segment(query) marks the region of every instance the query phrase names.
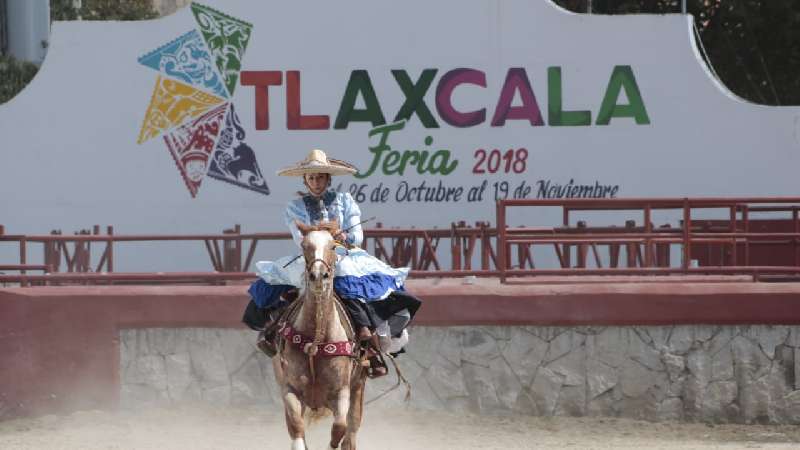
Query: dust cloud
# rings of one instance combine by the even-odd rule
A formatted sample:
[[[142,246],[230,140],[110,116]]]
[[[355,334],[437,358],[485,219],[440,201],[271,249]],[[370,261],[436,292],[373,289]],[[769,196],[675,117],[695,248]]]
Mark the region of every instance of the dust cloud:
[[[624,419],[548,417],[484,416],[400,409],[389,410],[368,406],[359,438],[359,448],[368,450],[469,449],[594,449],[638,448],[659,449],[787,449],[800,447],[800,427],[788,426],[683,424],[675,423],[651,423]],[[282,413],[262,407],[237,407],[217,408],[204,405],[115,412],[90,411],[0,422],[0,449],[97,450],[128,449],[191,450],[218,449],[286,449],[290,447]],[[310,450],[323,449],[327,446],[330,421],[329,417],[314,425],[307,435]]]

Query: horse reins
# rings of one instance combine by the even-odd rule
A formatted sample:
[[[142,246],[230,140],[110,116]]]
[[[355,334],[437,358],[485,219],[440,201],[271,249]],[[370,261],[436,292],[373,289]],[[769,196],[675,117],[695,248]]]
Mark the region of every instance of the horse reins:
[[[309,370],[311,377],[311,383],[313,387],[316,383],[316,375],[314,359],[323,340],[325,330],[321,328],[322,318],[322,308],[320,307],[319,300],[323,293],[316,294],[309,288],[309,294],[312,294],[315,304],[315,334],[313,342],[306,344],[302,351],[308,355]],[[404,383],[407,389],[405,401],[409,401],[411,388],[409,383],[402,374],[394,358],[388,355],[394,367],[398,377],[397,383],[392,387],[365,403],[365,406],[373,402],[378,400],[397,388]],[[317,262],[322,263],[328,272],[332,274],[333,270],[330,264],[322,258],[316,258],[311,261],[308,261],[305,266],[306,273],[310,273],[312,266]],[[346,318],[346,313],[338,302],[334,300],[334,307],[340,314],[344,312]],[[360,357],[352,356],[354,367],[360,366]],[[314,403],[314,390],[312,386],[311,392],[311,402]],[[287,263],[285,267],[303,255],[299,255]],[[355,336],[355,332],[350,325],[349,330]],[[380,356],[383,356],[382,352],[378,349]]]
[[[313,342],[306,345],[303,351],[308,355],[309,361],[309,369],[311,377],[311,385],[316,385],[316,378],[314,358],[317,353],[324,336],[324,330],[321,325],[323,319],[322,314],[322,309],[319,303],[323,293],[316,294],[309,288],[309,293],[313,295],[314,299],[315,315],[315,333]],[[306,273],[309,273],[312,266],[319,261],[324,265],[327,271],[332,272],[331,266],[324,260],[316,257],[314,260],[306,263]],[[312,404],[314,400],[314,390],[312,386],[311,390]]]

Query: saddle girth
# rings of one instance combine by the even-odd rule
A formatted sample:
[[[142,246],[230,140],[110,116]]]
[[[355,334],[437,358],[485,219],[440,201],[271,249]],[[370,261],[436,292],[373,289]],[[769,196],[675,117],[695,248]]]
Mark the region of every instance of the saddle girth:
[[[322,356],[332,357],[333,356],[358,356],[359,347],[356,343],[354,329],[350,318],[341,302],[340,298],[334,294],[334,305],[338,313],[341,324],[345,330],[345,335],[348,341],[334,342],[326,342],[318,343],[318,354]],[[279,317],[278,322],[279,323],[277,336],[280,341],[279,348],[282,348],[282,343],[287,342],[295,345],[302,351],[306,351],[307,346],[314,343],[314,338],[303,334],[293,328],[291,325],[299,312],[302,301],[295,301],[287,307],[283,314]]]

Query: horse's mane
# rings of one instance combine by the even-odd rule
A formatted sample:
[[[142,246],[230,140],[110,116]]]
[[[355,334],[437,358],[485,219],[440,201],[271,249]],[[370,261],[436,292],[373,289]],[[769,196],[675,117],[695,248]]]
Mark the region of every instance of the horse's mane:
[[[311,231],[327,231],[332,234],[339,231],[339,224],[335,222],[327,222],[323,223],[309,227]]]
[[[333,235],[340,231],[340,225],[335,221],[331,221],[329,222],[324,222],[314,225],[307,225],[298,223],[298,227],[306,234],[313,231],[326,231]]]

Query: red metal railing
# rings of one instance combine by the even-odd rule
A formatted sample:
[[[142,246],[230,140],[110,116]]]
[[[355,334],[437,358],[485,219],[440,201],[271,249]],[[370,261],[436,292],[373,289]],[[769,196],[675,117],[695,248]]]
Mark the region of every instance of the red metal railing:
[[[504,200],[497,203],[498,242],[497,246],[499,278],[504,282],[509,276],[532,275],[617,274],[621,275],[672,274],[748,274],[758,279],[765,275],[800,275],[798,247],[800,240],[800,223],[798,217],[800,198],[777,197],[773,198],[684,198],[513,200]],[[506,227],[508,208],[562,207],[563,227],[539,230],[527,229],[516,230]],[[641,214],[643,226],[637,228],[630,222],[626,228],[570,226],[571,213],[579,211],[636,211]],[[511,268],[509,257],[512,245],[520,246],[553,245],[561,262],[561,269]],[[795,257],[793,266],[752,265],[750,259],[750,247],[776,242],[790,246]],[[752,232],[750,214],[756,212],[791,212],[792,232]],[[728,261],[719,265],[692,267],[693,247],[700,246],[728,249]],[[651,218],[655,210],[679,213],[682,218],[679,225],[674,228],[670,225],[654,227]],[[727,211],[727,220],[704,221],[693,220],[693,211],[721,209]],[[674,245],[681,246],[681,260],[679,267],[669,267],[669,248]],[[617,268],[614,257],[622,245],[627,249],[628,268]],[[608,268],[601,267],[597,246],[608,246],[611,263]],[[586,257],[590,249],[594,252],[597,268],[586,268]],[[577,267],[570,267],[570,252],[573,248],[579,250]],[[741,246],[744,250],[743,265],[739,265],[738,250]]]
[[[497,203],[496,228],[484,221],[471,226],[461,221],[442,229],[386,228],[379,223],[374,228],[365,230],[364,248],[391,265],[411,267],[413,277],[474,276],[499,276],[503,282],[510,276],[551,275],[665,275],[676,274],[747,275],[759,280],[767,276],[789,277],[800,274],[800,198],[665,198],[661,199],[601,199],[505,200]],[[111,226],[101,235],[99,226],[70,235],[55,231],[49,235],[4,235],[0,230],[0,242],[16,242],[19,246],[19,263],[0,266],[0,271],[16,271],[20,274],[0,274],[0,282],[21,284],[187,282],[219,283],[253,278],[249,272],[259,241],[290,241],[290,233],[244,233],[238,225],[219,234],[177,235],[116,235]],[[211,264],[212,272],[115,273],[115,247],[128,242],[196,241],[204,244]],[[507,227],[509,208],[544,208],[561,207],[561,226]],[[625,226],[591,226],[584,220],[571,223],[577,214],[591,214],[598,211],[633,212],[635,220],[625,220]],[[676,223],[653,226],[652,216],[655,211],[668,212],[679,218]],[[723,210],[726,219],[702,220],[697,217],[697,209]],[[43,264],[28,264],[31,244],[43,247]],[[752,215],[763,214],[792,214],[783,221],[757,221]],[[774,264],[762,249],[783,251],[779,264]],[[541,248],[551,247],[555,267],[548,267]],[[674,247],[679,247],[680,260],[676,265],[671,258]],[[31,275],[28,271],[41,271],[45,274]],[[536,210],[529,217],[542,217]]]

